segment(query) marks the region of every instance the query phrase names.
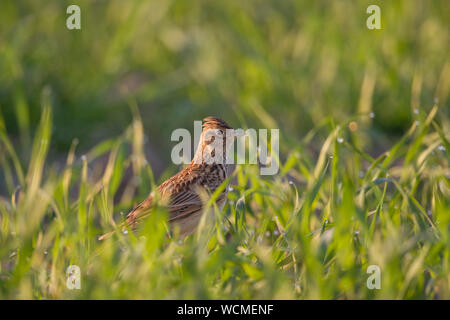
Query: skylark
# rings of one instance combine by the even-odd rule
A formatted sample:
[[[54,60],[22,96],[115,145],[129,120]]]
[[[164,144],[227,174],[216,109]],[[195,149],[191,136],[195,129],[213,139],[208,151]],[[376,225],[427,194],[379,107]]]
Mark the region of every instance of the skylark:
[[[203,118],[203,127],[197,150],[191,163],[178,173],[162,183],[157,189],[163,203],[167,205],[169,216],[169,221],[172,226],[177,225],[179,236],[184,237],[194,233],[204,212],[205,199],[201,195],[205,194],[210,196],[227,178],[232,172],[233,166],[226,162],[228,149],[233,145],[237,132],[224,121],[214,117]],[[151,214],[151,209],[155,201],[155,194],[151,193],[147,198],[136,206],[128,215],[122,226],[123,230],[130,229],[134,230],[141,220]],[[228,188],[227,185],[216,199],[217,206],[221,211],[225,204]],[[103,240],[115,232],[111,232],[101,236],[98,240]]]

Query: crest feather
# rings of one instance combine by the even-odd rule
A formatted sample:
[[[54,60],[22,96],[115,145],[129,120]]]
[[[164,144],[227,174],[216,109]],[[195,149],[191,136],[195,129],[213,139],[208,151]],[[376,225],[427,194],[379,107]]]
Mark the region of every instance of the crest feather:
[[[202,124],[203,129],[232,129],[232,127],[225,122],[225,121],[215,117],[210,116],[203,119],[203,126]]]

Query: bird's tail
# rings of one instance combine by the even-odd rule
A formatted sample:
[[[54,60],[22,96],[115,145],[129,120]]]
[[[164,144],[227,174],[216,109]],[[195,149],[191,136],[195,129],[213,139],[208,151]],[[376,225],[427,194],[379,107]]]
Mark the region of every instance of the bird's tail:
[[[126,230],[129,228],[134,230],[137,223],[144,218],[148,216],[151,210],[151,206],[153,198],[153,195],[150,195],[147,199],[135,206],[132,211],[128,214],[126,219],[120,226],[121,230]],[[99,241],[107,239],[111,237],[115,232],[114,230],[103,235],[98,238]]]

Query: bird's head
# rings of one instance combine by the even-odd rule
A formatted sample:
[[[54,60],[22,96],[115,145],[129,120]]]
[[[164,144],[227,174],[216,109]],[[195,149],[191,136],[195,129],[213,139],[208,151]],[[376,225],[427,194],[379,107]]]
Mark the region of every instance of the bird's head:
[[[201,162],[214,163],[220,163],[225,164],[226,156],[227,152],[232,145],[236,137],[239,136],[235,130],[223,120],[215,117],[208,117],[203,119],[202,132],[199,144],[194,160],[197,163]]]

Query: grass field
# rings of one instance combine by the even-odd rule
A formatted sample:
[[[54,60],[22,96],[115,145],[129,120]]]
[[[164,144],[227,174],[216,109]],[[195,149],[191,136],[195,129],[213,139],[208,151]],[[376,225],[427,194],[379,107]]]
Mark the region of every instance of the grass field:
[[[0,299],[450,299],[450,107],[449,7],[446,1],[378,1],[382,11],[382,30],[369,31],[365,26],[367,1],[349,2],[211,1],[78,1],[82,11],[82,30],[70,31],[65,28],[65,1],[48,1],[41,5],[32,0],[2,1],[0,8]],[[170,163],[170,131],[183,126],[191,130],[193,121],[211,115],[218,115],[236,128],[280,128],[280,173],[274,176],[261,176],[256,165],[237,165],[225,209],[202,223],[199,232],[181,241],[167,235],[165,208],[156,208],[139,234],[117,234],[111,240],[100,242],[97,237],[117,225],[132,206],[180,168]],[[81,289],[68,290],[66,270],[71,265],[80,266]],[[380,289],[368,288],[369,266],[379,266],[381,278]]]
[[[51,108],[46,100],[34,142],[32,156],[27,169],[23,169],[5,130],[1,131],[3,155],[1,160],[6,182],[11,182],[13,176],[18,177],[21,187],[11,191],[10,198],[1,198],[1,294],[3,298],[230,298],[277,298],[450,298],[449,248],[450,200],[448,174],[448,143],[441,128],[433,120],[440,111],[436,104],[428,115],[423,114],[398,143],[375,159],[359,148],[359,132],[351,132],[346,123],[323,125],[331,133],[323,144],[317,161],[306,151],[314,132],[309,135],[288,154],[279,174],[273,178],[262,179],[256,166],[239,166],[236,170],[237,184],[233,185],[226,208],[215,215],[215,228],[206,222],[197,235],[180,241],[166,237],[165,216],[163,209],[155,210],[140,235],[118,235],[118,240],[101,243],[95,239],[104,230],[110,229],[113,214],[130,208],[135,191],[143,197],[154,181],[151,169],[142,154],[143,130],[138,115],[124,135],[99,144],[83,157],[75,159],[76,142],[67,156],[67,164],[60,172],[46,164],[46,155],[49,149],[52,120]],[[80,266],[82,274],[82,290],[67,290],[65,269],[72,264]],[[378,265],[381,271],[381,289],[373,291],[366,287],[368,265]],[[91,163],[106,152],[108,156],[107,166],[99,177],[93,178]],[[130,166],[141,183],[132,180],[123,187],[121,197],[117,200],[117,192],[125,172]]]

